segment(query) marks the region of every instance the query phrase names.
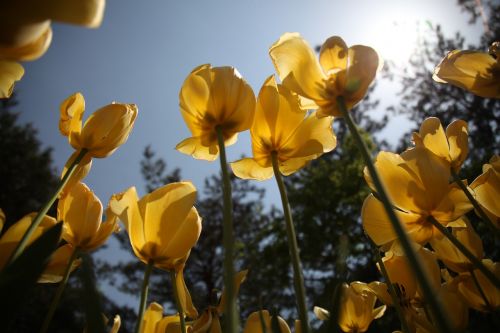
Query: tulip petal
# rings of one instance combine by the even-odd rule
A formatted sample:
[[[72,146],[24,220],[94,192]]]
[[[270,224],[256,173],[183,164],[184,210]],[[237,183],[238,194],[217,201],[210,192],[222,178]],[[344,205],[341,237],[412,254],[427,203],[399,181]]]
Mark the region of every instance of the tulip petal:
[[[64,100],[60,107],[60,116],[59,127],[60,131],[63,136],[68,136],[71,140],[71,136],[73,133],[78,134],[81,132],[83,115],[85,108],[85,101],[83,95],[80,93],[75,93]]]
[[[193,318],[198,318],[198,312],[193,304],[191,296],[185,282],[183,275],[183,269],[180,269],[176,274],[177,291],[180,303],[182,308],[188,317]]]
[[[361,45],[353,45],[348,50],[348,65],[346,71],[346,76],[344,88],[344,95],[349,109],[356,104],[365,96],[370,85],[373,81],[375,77],[379,64],[378,54],[373,48]]]
[[[0,60],[0,98],[8,98],[12,94],[15,82],[20,80],[24,74],[24,69],[18,62]]]
[[[285,33],[270,48],[269,53],[283,85],[301,95],[313,100],[323,100],[322,93],[324,89],[324,80],[326,77],[313,51],[306,41],[297,33]]]
[[[468,127],[466,122],[462,120],[456,120],[451,123],[446,129],[446,135],[448,139],[449,148],[449,152],[452,163],[452,166],[456,172],[461,166],[465,160],[469,151],[468,146]]]
[[[214,145],[206,146],[202,145],[200,138],[196,137],[191,137],[182,141],[176,145],[175,149],[183,153],[191,156],[196,159],[200,159],[210,161],[217,159],[219,153],[219,149],[217,143],[212,144]]]
[[[87,0],[83,1],[79,0],[48,0],[44,6],[40,6],[41,12],[38,14],[49,19],[60,22],[84,26],[90,28],[96,28],[101,24],[104,12],[105,0]]]
[[[332,70],[345,69],[348,64],[348,48],[346,44],[342,38],[338,36],[334,36],[329,38],[325,41],[321,47],[320,51],[319,60],[324,72],[328,73]]]
[[[18,61],[30,61],[35,60],[42,56],[47,50],[50,45],[52,38],[52,31],[49,20],[44,20],[44,21],[25,27],[30,32],[26,33],[28,40],[24,40],[21,45],[7,46],[0,46],[0,54],[2,55],[2,59]]]
[[[170,233],[167,245],[162,251],[162,255],[174,259],[184,257],[196,243],[201,233],[201,219],[197,211],[193,206],[184,220],[177,223],[173,221],[169,222],[169,226],[164,229]],[[166,241],[165,239],[161,241],[164,245]]]
[[[485,172],[475,179],[471,185],[471,187],[476,195],[476,199],[479,203],[484,208],[498,219],[500,216],[500,200],[497,199],[500,197],[500,174],[496,172],[493,168],[488,168]]]
[[[263,167],[258,164],[253,158],[244,158],[237,161],[230,163],[231,168],[234,174],[238,177],[244,179],[252,179],[261,181],[272,178],[274,173],[273,174],[273,169],[271,166],[267,167]]]
[[[163,307],[159,304],[155,302],[152,302],[148,307],[144,313],[143,319],[142,330],[141,332],[156,332],[156,328],[158,323],[162,320],[163,314]]]

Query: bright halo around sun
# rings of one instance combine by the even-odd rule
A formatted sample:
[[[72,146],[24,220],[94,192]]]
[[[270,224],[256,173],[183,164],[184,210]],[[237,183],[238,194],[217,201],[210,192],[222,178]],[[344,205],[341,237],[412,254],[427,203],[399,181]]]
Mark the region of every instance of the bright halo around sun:
[[[372,38],[369,45],[375,48],[384,61],[392,61],[397,65],[401,65],[407,63],[417,44],[418,32],[419,27],[418,26],[417,21],[409,20],[402,20],[394,19],[392,20],[386,20],[374,26],[370,33]]]

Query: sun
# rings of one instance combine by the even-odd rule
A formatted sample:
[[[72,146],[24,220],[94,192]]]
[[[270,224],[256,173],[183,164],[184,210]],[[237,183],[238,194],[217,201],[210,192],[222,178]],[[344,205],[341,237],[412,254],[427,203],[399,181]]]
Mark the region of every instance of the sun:
[[[379,24],[375,24],[370,34],[371,36],[370,46],[374,47],[384,61],[391,61],[398,65],[402,65],[407,63],[417,44],[419,27],[417,21],[396,17],[396,18],[379,22]]]

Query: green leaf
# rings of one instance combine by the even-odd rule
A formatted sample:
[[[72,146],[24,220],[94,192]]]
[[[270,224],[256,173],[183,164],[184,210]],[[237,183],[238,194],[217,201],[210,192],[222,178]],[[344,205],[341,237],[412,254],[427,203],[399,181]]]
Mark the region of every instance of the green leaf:
[[[48,262],[51,255],[56,249],[60,240],[62,229],[62,221],[53,226],[38,238],[13,262],[4,269],[0,274],[0,322],[8,325],[18,312],[21,306],[35,286],[39,277],[43,272]]]
[[[98,333],[105,333],[105,326],[101,301],[100,296],[95,285],[95,279],[90,259],[87,255],[82,255],[82,269],[81,273],[84,292],[83,293],[83,301],[87,325],[87,332]]]

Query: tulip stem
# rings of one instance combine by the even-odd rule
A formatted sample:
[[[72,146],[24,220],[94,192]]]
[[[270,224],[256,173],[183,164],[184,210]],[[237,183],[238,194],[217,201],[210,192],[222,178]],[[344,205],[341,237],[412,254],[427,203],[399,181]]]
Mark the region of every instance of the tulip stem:
[[[475,210],[479,215],[485,224],[492,230],[495,237],[500,238],[500,232],[498,229],[489,218],[477,201],[472,194],[461,180],[458,174],[452,169],[451,172],[454,181],[461,189],[465,194],[470,202],[471,202]]]
[[[394,306],[401,323],[401,328],[403,333],[410,333],[410,331],[403,312],[398,295],[395,289],[395,285],[391,281],[389,277],[388,273],[384,264],[378,248],[368,235],[367,237],[372,246],[375,257],[380,269],[381,273],[385,280],[387,284],[389,293],[391,297]]]
[[[88,151],[86,149],[82,149],[73,162],[69,167],[60,182],[53,196],[49,199],[38,213],[25,233],[13,252],[8,261],[8,264],[12,263],[22,252],[26,246],[31,236],[42,220],[65,186],[74,172],[79,163],[84,157]]]
[[[170,273],[171,280],[173,291],[174,296],[177,308],[179,314],[181,330],[182,333],[186,333],[186,327],[184,310],[182,306],[179,295],[177,282],[176,277],[177,279],[177,274],[175,270],[171,270]]]
[[[220,156],[220,163],[222,175],[223,187],[223,243],[225,252],[223,265],[224,267],[224,287],[226,294],[226,302],[224,311],[225,315],[225,332],[234,333],[239,331],[238,317],[236,311],[235,289],[234,282],[235,269],[233,265],[234,253],[234,235],[232,217],[232,201],[231,186],[226,159],[225,144],[221,126],[216,126],[216,130]]]
[[[47,332],[52,319],[55,312],[62,296],[68,281],[71,272],[71,268],[79,253],[79,249],[75,248],[72,253],[68,261],[68,263],[65,269],[63,277],[57,288],[55,295],[50,304],[48,313],[45,317],[40,333],[45,333]]]
[[[440,224],[432,215],[427,217],[427,221],[428,221],[442,233],[445,237],[449,239],[456,248],[477,268],[494,284],[497,289],[500,289],[500,280],[496,277],[494,273],[489,270],[484,264],[457,239],[447,229],[447,228]]]
[[[384,186],[373,163],[370,153],[353,120],[349,112],[346,107],[343,96],[338,96],[337,101],[338,108],[346,122],[351,133],[362,154],[379,198],[383,205],[390,221],[399,240],[419,283],[422,288],[425,299],[429,302],[431,309],[435,316],[438,329],[442,332],[449,333],[453,332],[450,324],[440,304],[434,296],[431,286],[427,277],[407,235],[400,221],[395,213]]]
[[[299,318],[301,322],[302,333],[306,333],[310,332],[306,301],[306,297],[299,252],[290,206],[287,195],[285,186],[279,169],[279,165],[277,153],[274,150],[271,155],[273,170],[280,193],[284,214],[288,244],[293,270],[294,286],[298,310]]]
[[[135,333],[140,333],[142,329],[143,323],[143,317],[146,305],[149,287],[149,281],[152,270],[154,266],[153,267],[153,262],[154,261],[150,260],[147,265],[146,268],[144,275],[142,287],[141,292],[141,297],[139,306],[139,310],[137,322],[136,324]]]
[[[494,309],[489,302],[484,291],[481,286],[473,269],[471,269],[470,272],[472,279],[478,291],[483,299],[488,310],[490,310],[490,311]]]

